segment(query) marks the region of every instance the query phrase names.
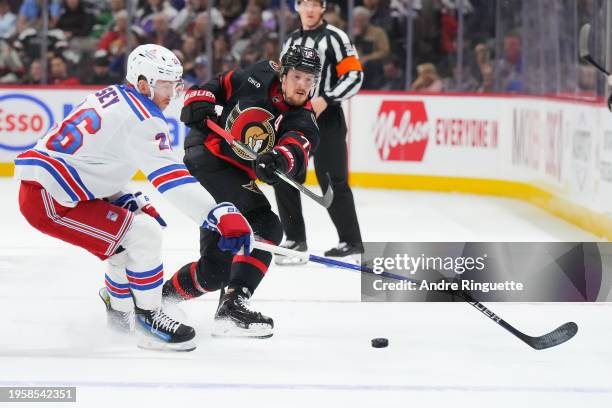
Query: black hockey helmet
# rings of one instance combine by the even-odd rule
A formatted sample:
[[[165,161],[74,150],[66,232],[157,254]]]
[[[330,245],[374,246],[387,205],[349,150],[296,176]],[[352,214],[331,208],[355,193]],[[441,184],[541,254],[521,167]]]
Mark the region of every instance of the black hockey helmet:
[[[299,45],[294,45],[281,57],[281,77],[286,74],[292,68],[305,72],[314,74],[317,82],[321,74],[322,64],[317,51],[313,48],[306,47]]]

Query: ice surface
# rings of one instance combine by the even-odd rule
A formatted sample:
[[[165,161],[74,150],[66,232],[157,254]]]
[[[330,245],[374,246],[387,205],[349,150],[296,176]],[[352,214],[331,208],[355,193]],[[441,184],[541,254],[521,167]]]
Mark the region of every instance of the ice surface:
[[[96,293],[103,284],[103,265],[93,256],[36,232],[21,218],[17,208],[17,186],[12,180],[1,179],[0,292],[0,385],[56,385],[77,386],[77,407],[228,405],[242,407],[367,407],[391,405],[423,407],[612,407],[612,306],[607,304],[487,304],[496,312],[528,334],[540,335],[571,319],[581,326],[578,335],[568,343],[549,350],[534,351],[466,304],[359,303],[359,274],[320,266],[272,267],[253,298],[253,307],[275,318],[275,336],[266,340],[231,340],[210,338],[210,325],[218,297],[214,293],[180,306],[198,332],[196,352],[188,353],[164,353],[138,350],[133,340],[106,332],[104,308]],[[597,238],[532,206],[512,200],[468,195],[357,189],[355,194],[364,240],[373,241],[589,241]],[[135,188],[146,190],[168,223],[165,235],[164,257],[166,277],[197,256],[198,232],[188,219],[176,211],[145,183],[135,183]],[[325,211],[304,198],[310,248],[318,253],[336,244],[337,237]],[[373,349],[369,343],[372,337],[389,337],[389,348]]]

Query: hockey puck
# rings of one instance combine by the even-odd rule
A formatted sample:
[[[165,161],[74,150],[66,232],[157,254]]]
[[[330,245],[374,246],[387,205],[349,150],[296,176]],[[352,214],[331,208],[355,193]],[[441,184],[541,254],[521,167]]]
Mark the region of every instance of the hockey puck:
[[[388,346],[389,342],[387,338],[375,338],[371,340],[371,343],[372,347],[377,348],[384,348]]]

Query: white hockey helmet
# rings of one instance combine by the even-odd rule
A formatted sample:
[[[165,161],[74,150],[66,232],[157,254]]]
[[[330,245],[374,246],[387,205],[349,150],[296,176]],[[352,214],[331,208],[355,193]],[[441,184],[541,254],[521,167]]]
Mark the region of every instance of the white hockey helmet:
[[[168,49],[162,46],[154,44],[145,44],[137,47],[128,55],[126,80],[131,84],[137,86],[139,76],[144,76],[151,87],[151,97],[152,99],[157,80],[169,81],[177,83],[173,97],[179,96],[177,94],[180,90],[178,85],[182,85],[183,67],[176,55]]]

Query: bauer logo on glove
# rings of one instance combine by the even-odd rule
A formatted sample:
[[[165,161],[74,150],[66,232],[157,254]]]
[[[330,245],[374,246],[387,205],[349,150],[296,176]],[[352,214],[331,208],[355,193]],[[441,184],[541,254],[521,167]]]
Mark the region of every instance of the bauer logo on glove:
[[[202,227],[217,232],[221,236],[218,243],[218,247],[223,251],[229,251],[235,254],[244,249],[244,255],[250,254],[254,239],[252,231],[247,221],[235,206],[228,202],[224,202],[217,205],[211,209]]]

